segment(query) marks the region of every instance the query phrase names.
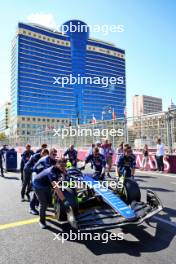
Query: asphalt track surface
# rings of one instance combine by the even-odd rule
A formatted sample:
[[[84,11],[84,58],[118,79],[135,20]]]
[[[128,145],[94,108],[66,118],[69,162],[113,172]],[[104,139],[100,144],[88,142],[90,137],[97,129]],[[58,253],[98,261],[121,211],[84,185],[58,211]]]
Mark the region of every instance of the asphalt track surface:
[[[53,264],[57,263],[68,264],[82,264],[99,263],[144,264],[150,263],[167,264],[176,264],[176,258],[176,175],[163,175],[155,173],[142,172],[138,172],[136,178],[141,188],[143,200],[145,200],[146,189],[150,189],[156,192],[162,201],[164,208],[160,214],[139,226],[129,226],[122,229],[107,230],[100,232],[98,238],[106,232],[106,236],[110,236],[111,232],[116,233],[116,238],[105,243],[105,236],[98,240],[83,239],[69,240],[62,242],[61,238],[66,237],[70,231],[66,224],[64,234],[58,236],[54,235],[63,232],[61,227],[53,217],[52,211],[47,214],[51,216],[48,220],[49,228],[46,230],[41,230],[38,224],[38,217],[28,214],[29,207],[28,202],[21,203],[20,198],[20,191],[21,185],[19,173],[12,173],[8,172],[5,178],[0,178],[0,264],[20,264],[24,263],[39,264]],[[119,240],[119,233],[123,233],[123,240]]]

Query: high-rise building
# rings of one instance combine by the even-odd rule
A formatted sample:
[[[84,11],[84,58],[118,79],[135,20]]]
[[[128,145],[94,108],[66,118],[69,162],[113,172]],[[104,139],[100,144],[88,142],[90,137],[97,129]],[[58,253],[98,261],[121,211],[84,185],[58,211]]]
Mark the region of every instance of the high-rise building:
[[[151,113],[155,113],[163,111],[162,110],[162,99],[160,98],[144,95],[136,95],[134,96],[133,97],[133,117],[135,117]]]
[[[105,113],[104,119],[112,119],[112,108],[118,118],[123,117],[124,109],[126,102],[125,67],[125,51],[116,47],[112,44],[89,38],[89,31],[85,28],[85,30],[72,32],[70,27],[70,23],[77,25],[86,25],[85,23],[77,20],[73,20],[65,23],[64,25],[68,26],[68,31],[63,33],[49,29],[39,25],[19,23],[16,36],[13,42],[12,53],[12,76],[11,89],[12,111],[12,121],[11,130],[13,135],[28,137],[35,134],[37,130],[43,130],[72,122],[87,123],[91,121],[93,115],[99,121],[102,117],[102,111]],[[77,77],[77,82],[63,85],[60,79],[64,77],[71,78]],[[121,78],[123,81],[107,83],[111,77],[116,78]],[[93,83],[90,81],[98,77],[105,83]],[[78,77],[87,77],[87,83],[80,81]],[[107,109],[111,109],[111,111],[103,111]]]
[[[9,128],[10,122],[10,117],[11,103],[9,102],[7,102],[1,106],[0,109],[0,133],[6,133]]]

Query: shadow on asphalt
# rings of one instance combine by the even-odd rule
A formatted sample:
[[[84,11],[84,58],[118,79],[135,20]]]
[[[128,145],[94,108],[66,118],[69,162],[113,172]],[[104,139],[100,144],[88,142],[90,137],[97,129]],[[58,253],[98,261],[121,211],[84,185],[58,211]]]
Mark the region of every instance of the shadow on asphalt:
[[[21,178],[17,177],[9,176],[11,177],[5,176],[4,175],[3,179],[12,180],[21,180],[19,179]]]
[[[135,179],[139,177],[140,177],[141,180],[141,178],[152,179],[156,179],[156,177],[154,176],[147,176],[141,175],[139,176],[139,175],[135,175]],[[137,173],[139,174],[141,172]],[[146,171],[146,173],[147,173],[147,172]]]
[[[168,208],[169,207],[164,207],[162,211],[163,212],[164,212],[161,217],[166,220],[169,221],[173,221],[170,219],[175,218],[176,218],[176,209]]]
[[[136,182],[148,182],[146,180],[140,179],[136,179],[136,176],[135,178]]]
[[[105,241],[103,238],[97,241],[93,240],[80,240],[76,239],[74,241],[70,239],[66,240],[73,243],[80,243],[86,246],[94,255],[117,254],[127,254],[131,256],[140,257],[142,253],[147,253],[158,252],[165,249],[169,247],[170,244],[174,238],[176,234],[176,229],[172,226],[169,231],[168,225],[164,227],[163,223],[153,219],[149,221],[157,226],[152,227],[150,224],[150,228],[153,228],[152,233],[156,232],[154,235],[149,233],[149,226],[145,225],[135,226],[127,226],[122,229],[118,231],[118,233],[123,233],[123,240],[118,240],[118,235],[116,230],[117,237],[116,241],[110,240],[106,243],[103,242]],[[57,234],[59,233],[62,234],[70,234],[70,229],[68,225],[64,225],[64,231],[57,222],[50,220],[49,222],[55,226],[49,226],[47,230]],[[104,233],[108,234],[109,237],[112,232],[104,230],[100,232],[94,232],[94,234],[97,233],[103,234]],[[134,237],[135,241],[131,240],[127,240],[126,237],[129,234]],[[170,214],[170,209],[172,212],[172,209],[166,208],[166,212]],[[72,230],[74,233],[76,231]]]
[[[164,192],[175,192],[175,190],[171,190],[163,188],[157,187],[141,187],[139,188],[145,190],[149,189],[153,191]]]

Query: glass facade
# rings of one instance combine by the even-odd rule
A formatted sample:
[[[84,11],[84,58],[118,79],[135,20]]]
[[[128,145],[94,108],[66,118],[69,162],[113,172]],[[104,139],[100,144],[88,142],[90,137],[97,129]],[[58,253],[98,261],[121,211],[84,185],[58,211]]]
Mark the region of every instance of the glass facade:
[[[118,118],[124,118],[124,110],[126,103],[126,95],[125,72],[125,66],[124,51],[114,47],[104,44],[96,43],[92,41],[88,41],[88,48],[86,58],[86,75],[94,77],[99,76],[100,78],[107,77],[109,78],[116,77],[114,78],[123,77],[123,83],[119,84],[113,84],[109,83],[105,88],[103,84],[95,85],[86,85],[84,92],[84,111],[90,118],[90,113],[94,113],[96,119],[100,120],[103,112],[105,112],[105,119],[112,119],[112,109]],[[103,110],[107,109],[111,109],[110,114],[106,113],[108,112]],[[96,52],[97,50],[102,52]]]
[[[124,50],[119,49],[112,45],[98,41],[89,39],[89,32],[72,32],[68,31],[66,35],[37,25],[20,23],[18,25],[18,31],[12,47],[12,75],[11,88],[12,110],[12,117],[21,116],[67,119],[75,120],[79,118],[81,123],[89,122],[94,114],[97,120],[102,119],[102,111],[107,107],[111,107],[119,118],[123,116],[126,99],[126,88],[125,83],[112,85],[110,84],[106,87],[102,87],[102,84],[67,84],[63,88],[61,84],[54,84],[54,77],[72,76],[97,77],[117,77],[122,75],[125,81],[125,63]],[[112,114],[107,114],[106,119],[112,119]],[[71,20],[76,24],[78,20]]]

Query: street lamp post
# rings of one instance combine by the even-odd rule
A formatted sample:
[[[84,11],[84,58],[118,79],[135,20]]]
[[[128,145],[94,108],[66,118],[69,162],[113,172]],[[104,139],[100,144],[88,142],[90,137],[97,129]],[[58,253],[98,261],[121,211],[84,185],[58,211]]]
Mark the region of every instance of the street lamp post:
[[[102,120],[104,120],[104,115],[106,114],[110,114],[114,113],[114,108],[111,107],[113,106],[106,106],[103,108],[102,115]],[[114,134],[113,136],[112,143],[114,149]],[[113,131],[114,129],[114,117],[112,118],[113,124]]]
[[[173,117],[172,113],[171,112],[170,108],[168,108],[168,112],[166,112],[165,118],[166,116],[167,129],[167,135],[168,147],[169,153],[172,153],[172,133],[171,124]]]

